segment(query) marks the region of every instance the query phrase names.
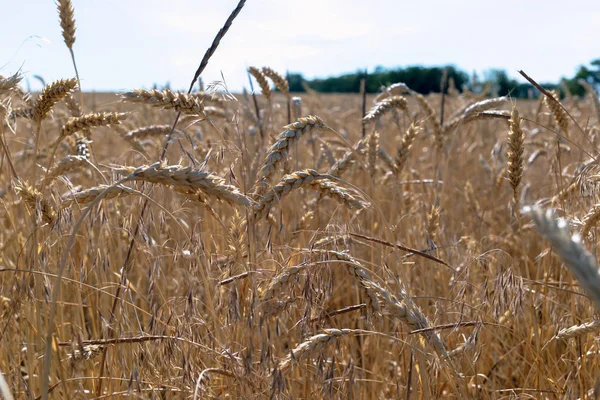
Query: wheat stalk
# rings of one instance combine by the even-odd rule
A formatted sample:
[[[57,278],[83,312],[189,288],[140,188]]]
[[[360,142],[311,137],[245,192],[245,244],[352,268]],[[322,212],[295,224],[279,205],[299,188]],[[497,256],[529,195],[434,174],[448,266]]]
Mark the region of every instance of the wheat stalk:
[[[247,68],[248,72],[254,77],[258,83],[261,89],[263,95],[269,100],[271,96],[271,89],[269,84],[264,74],[256,67],[251,66]]]
[[[203,115],[203,111],[204,107],[201,101],[196,97],[192,95],[179,92],[173,92],[169,89],[165,89],[161,91],[155,89],[151,90],[144,90],[138,89],[121,95],[121,101],[128,102],[146,104],[155,107],[166,109],[171,109],[189,115]]]
[[[43,221],[51,225],[57,218],[57,214],[53,207],[50,204],[48,200],[44,198],[41,192],[31,186],[26,182],[18,181],[14,183],[14,189],[31,211],[37,214],[38,210],[41,215]]]
[[[58,177],[67,173],[68,172],[81,167],[89,164],[88,158],[84,156],[78,155],[68,155],[60,160],[51,168],[50,168],[45,176],[37,185],[38,188],[47,186],[49,184]]]
[[[223,179],[211,173],[198,170],[191,167],[183,167],[179,165],[165,166],[158,162],[148,166],[115,168],[115,172],[126,175],[125,181],[130,181],[139,180],[169,186],[179,192],[186,194],[194,194],[200,191],[221,200],[231,203],[247,206],[251,204],[249,199],[234,186],[227,185]]]
[[[569,119],[565,110],[561,107],[558,95],[556,91],[552,90],[553,91],[548,92],[555,100],[551,100],[546,96],[544,96],[544,102],[553,115],[556,122],[563,133],[568,136]]]
[[[283,177],[280,182],[266,193],[254,207],[254,211],[258,219],[266,216],[274,205],[293,190],[306,186],[312,187],[324,195],[328,195],[349,208],[362,209],[367,204],[357,199],[345,189],[332,181],[330,176],[323,174],[311,169],[306,170],[294,172]]]
[[[407,102],[405,98],[401,96],[392,96],[382,100],[382,101],[376,104],[367,114],[363,119],[363,124],[374,122],[381,118],[383,115],[393,109],[406,110],[407,106]]]
[[[58,80],[44,87],[34,106],[32,115],[35,122],[39,124],[49,113],[55,104],[73,92],[77,86],[77,81],[75,77],[67,80]]]
[[[57,0],[57,7],[59,12],[60,22],[63,38],[66,45],[71,50],[76,39],[75,34],[76,29],[75,26],[74,12],[72,4],[70,0]]]
[[[285,78],[275,71],[269,67],[263,67],[261,71],[263,75],[271,79],[275,85],[284,95],[289,96],[289,86],[288,82]]]
[[[413,142],[416,137],[421,130],[422,124],[421,120],[417,124],[412,123],[407,130],[406,134],[402,137],[400,146],[399,146],[396,157],[394,163],[394,171],[397,175],[401,172],[405,165]]]
[[[518,202],[518,187],[522,178],[524,161],[523,156],[525,135],[521,125],[522,125],[522,121],[516,108],[513,108],[511,118],[509,121],[507,164],[508,178],[513,191],[513,196],[516,205]]]
[[[59,140],[61,140],[77,132],[97,127],[112,125],[118,125],[128,117],[129,113],[103,112],[101,113],[89,113],[78,117],[72,118],[62,127]]]
[[[284,131],[278,136],[275,142],[268,151],[263,164],[258,174],[258,184],[257,188],[259,193],[264,189],[265,183],[263,182],[268,182],[281,162],[286,158],[289,152],[303,135],[313,132],[331,129],[318,116],[308,116],[300,119],[296,122],[286,126]]]

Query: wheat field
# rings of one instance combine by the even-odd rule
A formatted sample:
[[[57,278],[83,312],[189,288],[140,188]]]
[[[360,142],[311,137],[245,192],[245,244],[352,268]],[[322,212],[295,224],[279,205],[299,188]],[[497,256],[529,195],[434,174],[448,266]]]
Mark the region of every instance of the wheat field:
[[[271,399],[595,398],[599,390],[598,332],[599,276],[593,250],[597,247],[600,105],[592,87],[584,99],[548,93],[527,101],[495,96],[488,91],[422,95],[397,82],[373,96],[289,93],[286,78],[269,67],[249,67],[256,92],[228,93],[221,84],[187,92],[135,89],[125,93],[87,93],[79,90],[79,75],[65,70],[65,79],[48,84],[41,93],[25,93],[19,86],[19,74],[0,78],[0,133],[2,137],[0,263],[0,394],[6,399],[208,398]],[[69,0],[57,2],[65,41],[76,67],[74,10]]]

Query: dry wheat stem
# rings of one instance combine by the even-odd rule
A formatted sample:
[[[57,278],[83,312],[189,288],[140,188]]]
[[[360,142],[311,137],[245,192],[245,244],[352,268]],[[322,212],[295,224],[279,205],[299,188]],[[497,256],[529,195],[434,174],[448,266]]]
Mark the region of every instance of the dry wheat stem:
[[[159,162],[148,166],[115,168],[115,172],[126,175],[125,181],[140,180],[172,187],[176,191],[186,194],[194,194],[200,191],[208,195],[227,202],[245,206],[249,206],[252,202],[234,186],[226,185],[224,179],[211,173],[198,170],[191,167],[185,167],[177,165],[169,166],[164,166]]]

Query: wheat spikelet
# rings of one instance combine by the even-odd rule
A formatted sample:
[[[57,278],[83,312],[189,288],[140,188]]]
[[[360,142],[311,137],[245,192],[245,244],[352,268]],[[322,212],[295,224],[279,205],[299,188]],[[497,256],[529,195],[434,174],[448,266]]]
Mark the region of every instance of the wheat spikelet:
[[[83,130],[110,125],[118,125],[128,117],[128,113],[103,112],[101,113],[89,113],[80,117],[72,118],[61,128],[60,138],[61,139]]]
[[[551,210],[544,211],[537,207],[525,207],[524,212],[532,217],[538,231],[552,243],[554,249],[561,257],[567,266],[578,280],[581,286],[589,293],[600,310],[600,274],[599,267],[594,257],[582,244],[579,236],[571,236],[569,232],[568,225],[564,220],[559,221],[555,215]]]
[[[399,320],[415,330],[420,330],[432,327],[427,318],[423,313],[411,300],[402,286],[400,289],[402,300],[398,300],[395,296],[371,279],[363,265],[348,254],[330,250],[327,250],[326,253],[341,261],[346,262],[352,270],[351,272],[357,277],[367,293],[369,298],[373,301],[377,300],[377,304],[379,304],[379,299],[383,300],[385,312]],[[447,352],[442,340],[433,330],[422,331],[423,336],[428,339],[438,354],[444,358],[447,358]]]
[[[2,95],[17,88],[19,83],[22,79],[22,77],[19,73],[15,73],[15,74],[11,76],[6,78],[0,77],[0,95]]]
[[[475,113],[471,115],[464,119],[464,122],[467,123],[483,119],[497,119],[509,121],[511,117],[511,112],[506,110],[487,110],[481,112]]]
[[[413,142],[416,137],[421,130],[422,123],[418,122],[417,124],[412,123],[409,127],[405,135],[401,138],[401,143],[398,149],[394,164],[394,170],[396,174],[400,173],[404,167],[408,158],[409,153]]]
[[[600,101],[599,96],[597,92],[592,85],[591,85],[586,81],[582,79],[578,79],[578,83],[583,86],[588,93],[591,98],[598,124],[600,124]]]
[[[411,89],[404,83],[398,82],[386,87],[382,89],[382,92],[375,97],[374,102],[377,103],[381,102],[384,99],[392,96],[408,94],[412,93]]]
[[[254,207],[254,210],[258,219],[267,215],[272,207],[284,197],[293,190],[305,186],[310,186],[317,190],[322,194],[328,195],[350,208],[362,209],[367,205],[358,200],[343,188],[331,181],[329,176],[321,174],[314,170],[308,169],[307,170],[299,171],[284,176],[280,182],[266,193]]]
[[[296,122],[286,126],[284,131],[278,136],[275,142],[268,151],[263,164],[258,174],[259,184],[263,181],[268,181],[271,177],[280,163],[286,158],[289,151],[304,134],[321,130],[330,129],[318,116],[309,116],[300,119]]]
[[[580,325],[576,325],[566,328],[560,330],[550,341],[561,340],[566,340],[572,338],[577,337],[600,330],[600,323],[599,319],[594,321],[588,322]]]
[[[151,125],[149,126],[141,127],[131,131],[130,131],[122,137],[128,141],[144,140],[151,137],[164,136],[168,135],[172,129],[172,125]]]
[[[60,22],[63,38],[66,45],[71,50],[76,38],[75,33],[76,30],[75,25],[74,12],[72,4],[70,0],[57,0],[57,7],[59,12]]]
[[[433,108],[423,95],[417,93],[415,96],[421,108],[425,112],[426,120],[433,130],[433,134],[436,139],[442,135],[442,128],[439,120],[434,109]]]
[[[380,118],[386,113],[391,110],[394,109],[406,110],[407,102],[405,98],[401,96],[393,96],[386,98],[374,106],[363,119],[363,124],[377,121]]]
[[[581,229],[580,234],[582,238],[587,238],[590,232],[600,220],[600,204],[595,204],[586,214],[583,218],[582,223],[583,225]]]
[[[165,109],[172,109],[184,114],[195,115],[202,115],[204,107],[202,103],[197,97],[180,92],[173,92],[168,89],[160,91],[155,89],[153,90],[136,90],[122,94],[121,97],[122,101],[136,103],[140,103],[149,105],[153,107],[157,107]]]
[[[170,166],[163,166],[158,162],[148,166],[135,167],[124,167],[115,169],[116,172],[127,175],[125,179],[128,181],[139,180],[169,186],[180,193],[192,195],[201,192],[227,202],[246,206],[250,206],[250,200],[235,187],[230,185],[227,185],[223,179],[211,173],[198,170],[191,167],[183,167],[178,165]]]
[[[76,137],[75,144],[75,151],[78,156],[82,157],[87,160],[91,159],[90,158],[90,150],[89,145],[93,142],[84,135],[76,134],[75,137]]]
[[[558,95],[555,90],[548,92],[552,95],[553,99],[551,99],[546,96],[545,95],[543,100],[545,104],[552,113],[557,124],[563,133],[568,137],[568,132],[569,120],[565,110],[561,107]]]
[[[507,164],[508,178],[512,188],[515,202],[518,200],[518,187],[522,179],[524,159],[523,160],[524,142],[525,135],[521,126],[522,122],[517,109],[513,107],[511,118],[509,121],[508,144],[508,151],[507,156],[508,160]]]
[[[355,161],[355,154],[360,154],[364,149],[366,147],[369,136],[367,135],[358,141],[353,147],[353,151],[348,151],[343,155],[341,159],[336,162],[329,170],[326,174],[333,176],[338,177],[352,165]]]
[[[443,135],[445,135],[449,132],[457,128],[459,124],[465,121],[472,121],[479,118],[491,117],[498,116],[493,114],[483,114],[488,110],[502,105],[507,101],[507,97],[504,96],[483,100],[472,104],[459,110],[452,115],[447,123],[442,128]]]
[[[63,100],[68,109],[73,117],[80,117],[82,114],[81,106],[80,105],[72,94],[68,94]]]
[[[249,67],[248,68],[248,72],[255,78],[259,85],[261,89],[263,95],[268,99],[270,99],[271,95],[271,89],[269,84],[265,76],[258,68],[251,66]]]
[[[427,234],[431,241],[435,244],[437,237],[437,232],[439,228],[440,209],[438,206],[432,205],[429,213],[427,216]]]
[[[284,372],[288,370],[294,361],[299,361],[314,353],[322,353],[324,348],[336,340],[340,337],[363,332],[359,330],[347,329],[335,329],[331,328],[329,329],[324,329],[323,333],[312,336],[294,348],[291,352],[291,354],[279,365],[280,371]]]
[[[281,92],[287,96],[289,95],[289,85],[287,80],[282,76],[278,73],[272,69],[268,67],[263,67],[261,71],[264,75],[272,80],[275,85]]]
[[[13,119],[20,118],[33,119],[34,113],[34,109],[30,107],[20,107],[15,109],[11,109],[9,114],[9,118]]]
[[[378,158],[387,166],[389,170],[394,170],[395,166],[395,162],[393,158],[381,147],[379,147],[378,150]]]
[[[53,223],[57,217],[56,211],[37,189],[29,186],[27,182],[15,182],[14,187],[15,191],[29,208],[31,210],[35,213],[39,212],[43,221],[49,224]]]
[[[111,186],[105,185],[100,185],[91,188],[76,192],[69,193],[61,197],[61,208],[66,208],[71,206],[74,204],[84,205],[92,202],[103,193],[103,198],[108,199],[115,198],[123,194],[141,194],[139,192],[123,185],[115,185]]]
[[[262,302],[266,302],[273,299],[276,293],[281,292],[284,286],[290,281],[295,278],[298,274],[309,266],[309,264],[300,264],[302,265],[292,266],[288,268],[284,271],[272,279],[268,286],[262,294],[261,299]]]
[[[55,179],[60,176],[65,174],[70,171],[77,169],[89,163],[88,159],[84,156],[78,155],[70,155],[65,157],[60,160],[53,166],[48,170],[45,176],[37,185],[39,187],[45,187]]]
[[[77,80],[74,78],[64,80],[59,80],[48,85],[43,89],[38,99],[37,100],[33,110],[33,118],[35,122],[40,123],[48,114],[56,103],[61,100],[74,91],[77,86]]]
[[[375,177],[376,169],[377,158],[379,147],[379,133],[374,132],[369,135],[368,146],[368,170],[371,177]]]

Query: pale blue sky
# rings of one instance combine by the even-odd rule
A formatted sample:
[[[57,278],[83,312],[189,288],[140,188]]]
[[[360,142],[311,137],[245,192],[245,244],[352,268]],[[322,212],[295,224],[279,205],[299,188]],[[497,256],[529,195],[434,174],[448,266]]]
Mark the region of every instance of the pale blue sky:
[[[220,80],[222,72],[230,89],[236,91],[247,85],[245,69],[248,65],[269,66],[279,71],[300,72],[310,78],[355,71],[363,67],[454,64],[468,72],[504,67],[515,78],[520,68],[539,81],[556,81],[562,76],[571,76],[579,65],[600,57],[600,0],[504,0],[410,0],[248,0],[203,75],[205,82]],[[77,38],[74,47],[84,90],[127,90],[171,82],[172,88],[186,88],[205,51],[238,0],[73,0],[77,25]],[[38,90],[41,85],[30,76],[38,73],[48,81],[74,76],[68,51],[63,43],[54,0],[4,0],[0,37],[0,74],[7,75],[21,68],[29,78],[33,89]]]

